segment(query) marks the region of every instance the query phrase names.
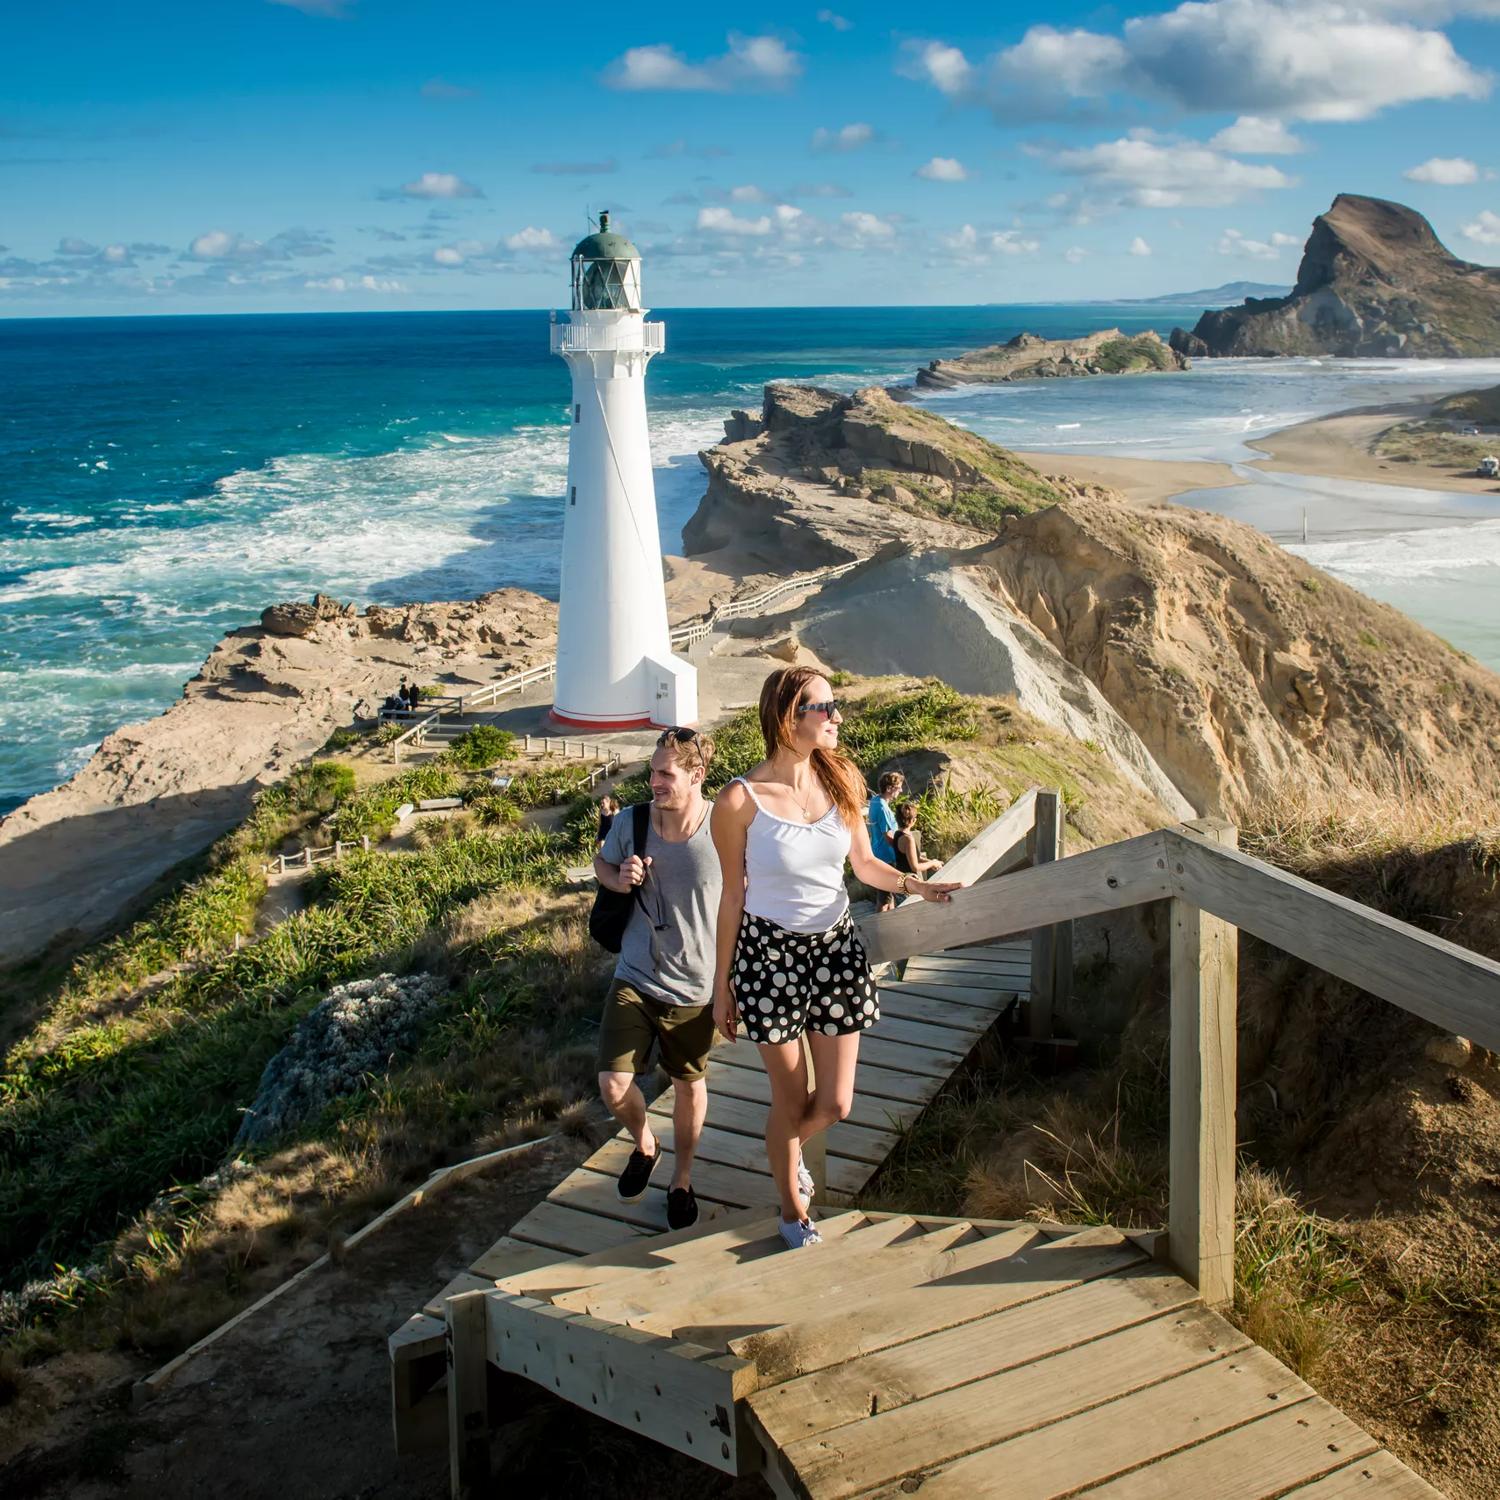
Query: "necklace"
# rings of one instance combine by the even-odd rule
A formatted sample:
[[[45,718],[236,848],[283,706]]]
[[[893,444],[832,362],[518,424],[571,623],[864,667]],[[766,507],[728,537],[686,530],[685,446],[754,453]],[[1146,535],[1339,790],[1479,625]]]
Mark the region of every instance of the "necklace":
[[[802,813],[804,823],[811,823],[810,803],[819,788],[815,781],[812,794],[805,802],[798,799],[794,790],[792,790],[793,799],[799,807]]]

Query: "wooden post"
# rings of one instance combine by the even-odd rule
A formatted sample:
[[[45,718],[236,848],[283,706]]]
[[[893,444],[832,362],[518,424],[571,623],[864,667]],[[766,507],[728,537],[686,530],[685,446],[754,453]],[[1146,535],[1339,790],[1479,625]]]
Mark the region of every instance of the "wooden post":
[[[1237,1062],[1237,928],[1180,898],[1172,900],[1170,1058],[1170,1192],[1167,1257],[1212,1308],[1227,1305],[1234,1297],[1234,1267]],[[1207,820],[1186,825],[1200,835],[1230,848],[1237,846],[1237,831],[1226,823]]]
[[[824,1130],[804,1145],[803,1158],[815,1184],[815,1202],[826,1202],[826,1148],[827,1134]],[[816,1072],[810,1047],[805,1034],[801,1038],[802,1053],[806,1064],[809,1098],[816,1088]]]
[[[490,1475],[490,1417],[488,1401],[488,1366],[486,1301],[490,1293],[475,1290],[445,1301],[450,1473],[451,1493],[455,1500],[470,1500],[487,1492]]]
[[[532,738],[529,732],[524,735],[524,751],[529,754],[531,750],[531,740]]]
[[[278,856],[279,869],[278,873],[284,875],[286,871],[286,855],[283,853]]]
[[[1070,982],[1071,960],[1071,923],[1062,923],[1034,930],[1032,941],[1031,996],[1029,1015],[1029,1035],[1033,1041],[1050,1041],[1054,1034],[1056,1008],[1066,995],[1060,995],[1060,977],[1066,964]],[[1061,858],[1063,850],[1063,813],[1060,794],[1056,789],[1038,790],[1035,805],[1035,822],[1032,840],[1032,865],[1037,868]]]
[[[304,863],[307,868],[312,868],[313,860],[312,848],[309,846],[304,849]]]
[[[370,847],[370,841],[369,836],[366,834],[361,836],[361,846],[364,852],[368,852]]]

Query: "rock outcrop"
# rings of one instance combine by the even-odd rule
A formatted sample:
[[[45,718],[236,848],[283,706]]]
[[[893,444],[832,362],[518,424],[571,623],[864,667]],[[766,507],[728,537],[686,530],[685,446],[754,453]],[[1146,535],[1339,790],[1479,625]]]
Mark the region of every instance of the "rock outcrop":
[[[1113,327],[1071,340],[1048,340],[1026,332],[1020,333],[1003,345],[988,346],[953,359],[936,359],[915,374],[917,387],[943,389],[969,384],[1005,383],[1018,380],[1182,370],[1190,367],[1184,354],[1164,343],[1153,330],[1128,336]]]
[[[737,417],[739,440],[704,456],[715,482],[687,534],[763,526],[758,492],[741,492],[720,459],[780,435],[779,462],[800,451],[839,460],[800,478],[774,514],[775,547],[783,569],[811,566],[809,559],[864,555],[869,562],[775,624],[832,666],[863,672],[929,672],[969,692],[1012,694],[1039,719],[1098,745],[1118,769],[1167,805],[1229,815],[1304,778],[1335,786],[1361,780],[1398,796],[1404,778],[1471,779],[1495,774],[1493,746],[1500,744],[1500,679],[1390,607],[1376,603],[1287,553],[1249,526],[1183,507],[1137,505],[1107,490],[1037,473],[1017,458],[918,409],[894,408],[903,418],[921,417],[920,442],[898,456],[923,467],[896,475],[898,490],[947,464],[1003,463],[1012,493],[1051,499],[1011,504],[986,529],[931,522],[891,497],[881,477],[901,429],[885,424],[891,402],[781,387],[769,393],[763,419]]]
[[[247,815],[256,789],[283,776],[349,721],[358,700],[378,704],[403,676],[478,685],[549,655],[555,638],[556,605],[524,590],[506,588],[471,601],[371,607],[364,613],[321,595],[311,603],[278,604],[264,611],[261,627],[232,632],[217,645],[177,702],[157,718],[112,732],[76,776],[55,790],[31,799],[0,821],[0,959],[15,963],[66,933],[93,933],[179,861],[195,854]]]
[[[1066,493],[1002,448],[872,386],[848,396],[812,387],[770,385],[759,417],[739,410],[727,420],[725,442],[699,455],[709,476],[706,496],[682,533],[689,558],[733,547],[743,570],[798,571],[865,557],[893,540],[912,546],[964,546],[995,534],[1003,517],[1053,503]]]
[[[1204,313],[1190,335],[1174,329],[1172,348],[1190,355],[1489,356],[1500,354],[1500,269],[1460,261],[1445,248],[1422,215],[1398,203],[1343,193],[1314,223],[1291,295],[1282,298],[1249,299],[1240,306]]]

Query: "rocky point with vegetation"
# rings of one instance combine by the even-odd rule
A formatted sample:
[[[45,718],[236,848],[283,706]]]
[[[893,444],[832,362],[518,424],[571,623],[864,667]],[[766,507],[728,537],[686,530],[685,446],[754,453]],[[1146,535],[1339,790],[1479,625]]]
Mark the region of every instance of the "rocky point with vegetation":
[[[1151,330],[1128,336],[1115,327],[1072,339],[1048,340],[1025,331],[1003,344],[984,347],[951,359],[935,359],[916,373],[915,385],[920,389],[949,389],[970,384],[998,384],[1021,380],[1181,371],[1190,368],[1190,361]]]

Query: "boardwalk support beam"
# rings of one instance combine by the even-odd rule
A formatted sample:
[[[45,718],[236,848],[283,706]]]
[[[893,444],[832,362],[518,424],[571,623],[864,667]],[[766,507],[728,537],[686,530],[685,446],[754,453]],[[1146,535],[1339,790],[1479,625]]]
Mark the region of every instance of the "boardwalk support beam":
[[[1177,896],[1171,902],[1170,983],[1170,1194],[1167,1257],[1211,1307],[1221,1307],[1233,1301],[1237,1064],[1237,927]],[[1236,847],[1237,831],[1225,822],[1203,821],[1186,825],[1195,833],[1225,847]]]
[[[1032,939],[1031,991],[1029,1030],[1030,1040],[1042,1042],[1053,1040],[1058,1010],[1065,1010],[1071,994],[1072,962],[1072,923],[1067,921],[1035,929]],[[1064,809],[1060,793],[1054,789],[1036,791],[1035,823],[1032,835],[1032,866],[1041,867],[1061,859],[1064,852]]]

